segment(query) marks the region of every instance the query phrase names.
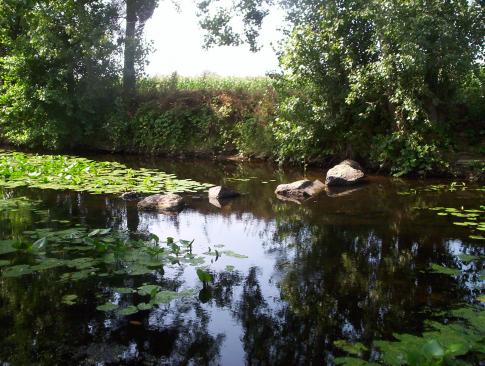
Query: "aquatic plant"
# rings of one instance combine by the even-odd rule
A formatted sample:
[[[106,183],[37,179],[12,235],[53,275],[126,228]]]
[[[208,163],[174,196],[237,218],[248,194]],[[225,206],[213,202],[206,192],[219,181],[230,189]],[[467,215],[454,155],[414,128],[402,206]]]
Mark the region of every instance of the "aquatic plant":
[[[469,238],[477,240],[485,240],[483,233],[485,230],[485,205],[482,205],[477,208],[470,208],[466,209],[463,207],[458,208],[450,207],[435,207],[429,208],[429,210],[436,211],[437,215],[450,217],[453,221],[453,225],[460,226],[468,229],[470,233]]]
[[[80,299],[80,295],[72,292],[71,286],[80,281],[96,280],[103,288],[98,293],[100,299],[105,302],[98,305],[97,310],[104,312],[114,312],[120,316],[132,315],[140,311],[146,311],[182,298],[193,298],[197,291],[193,289],[177,291],[173,288],[164,288],[159,281],[166,269],[185,266],[199,266],[205,264],[205,258],[193,253],[194,241],[176,240],[171,237],[161,240],[156,234],[134,234],[109,228],[91,228],[65,220],[51,219],[48,214],[42,219],[41,224],[23,231],[19,237],[0,240],[0,279],[13,279],[25,276],[40,276],[47,275],[59,283],[65,283],[70,292],[63,295],[60,301],[65,306],[75,306]],[[20,207],[34,217],[45,214],[37,202],[21,197],[0,199],[0,213],[10,212]],[[206,289],[208,283],[214,280],[214,276],[205,270],[198,268],[197,273]],[[240,259],[248,257],[227,250],[228,255]],[[141,302],[133,304],[131,296],[136,295],[141,298]],[[144,280],[143,285],[133,286],[134,281]],[[122,306],[125,300],[130,300],[130,305]],[[121,280],[123,285],[119,286]]]
[[[45,189],[52,189],[84,191],[96,194],[117,194],[129,191],[144,193],[177,192],[175,193],[202,191],[213,185],[198,182],[188,179],[178,179],[175,175],[152,169],[131,169],[124,165],[116,162],[100,162],[78,157],[62,155],[38,155],[4,151],[0,153],[0,186],[11,188],[23,186]]]
[[[335,341],[334,346],[353,356],[335,358],[336,365],[355,366],[386,365],[395,366],[430,366],[453,365],[471,365],[478,364],[485,359],[485,309],[480,306],[466,306],[448,312],[444,322],[433,321],[429,320],[425,322],[426,331],[422,335],[400,334],[394,334],[395,341],[382,340],[374,341],[373,346],[376,352],[369,354],[369,348],[359,342],[351,343],[344,340]],[[456,276],[461,273],[459,269],[445,267],[432,263],[431,268],[433,272],[443,275]],[[480,257],[463,254],[458,256],[465,263],[483,259]],[[482,295],[478,300],[483,303],[485,300]],[[484,277],[480,276],[480,282]],[[365,357],[366,352],[369,357]],[[370,361],[365,360],[370,357]]]

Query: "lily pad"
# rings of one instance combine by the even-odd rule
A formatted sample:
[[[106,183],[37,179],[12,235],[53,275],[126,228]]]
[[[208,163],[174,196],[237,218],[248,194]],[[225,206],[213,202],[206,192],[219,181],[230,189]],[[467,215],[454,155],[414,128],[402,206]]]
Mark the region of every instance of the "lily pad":
[[[97,306],[96,309],[100,311],[107,312],[117,310],[119,306],[116,304],[109,302],[102,305]]]
[[[63,303],[67,305],[73,305],[77,302],[78,298],[78,296],[74,294],[71,294],[63,296],[62,300],[62,304]]]
[[[5,254],[16,252],[17,250],[14,246],[15,242],[12,240],[3,240],[1,241],[0,242],[0,255]]]
[[[227,256],[240,259],[244,259],[249,258],[248,256],[240,254],[230,250],[225,251],[223,253]]]
[[[460,274],[460,271],[457,269],[446,267],[434,263],[430,265],[433,272],[448,275],[455,276]]]
[[[33,272],[32,268],[28,265],[17,265],[10,267],[6,268],[4,272],[3,273],[3,277],[8,277],[10,278],[19,277],[33,273]]]
[[[140,310],[135,306],[128,306],[128,307],[118,310],[118,314],[123,316],[127,316],[132,315],[138,312]]]
[[[141,311],[151,310],[153,308],[153,304],[149,303],[141,303],[137,305],[137,308]]]

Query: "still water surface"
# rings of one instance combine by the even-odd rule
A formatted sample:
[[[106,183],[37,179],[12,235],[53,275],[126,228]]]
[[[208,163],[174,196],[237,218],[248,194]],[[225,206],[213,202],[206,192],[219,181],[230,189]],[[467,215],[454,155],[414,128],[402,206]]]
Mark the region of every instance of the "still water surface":
[[[438,206],[476,208],[485,203],[483,192],[470,190],[450,192],[424,192],[404,196],[397,193],[433,184],[450,184],[446,181],[415,181],[370,176],[368,184],[348,192],[324,193],[300,205],[278,200],[273,193],[277,184],[302,179],[302,171],[279,170],[270,165],[124,159],[129,166],[155,168],[197,181],[231,186],[245,195],[216,207],[202,193],[188,195],[189,207],[177,215],[138,213],[135,202],[127,202],[115,196],[21,188],[2,192],[8,197],[23,196],[39,201],[52,220],[67,220],[94,228],[106,227],[194,241],[194,251],[201,254],[219,247],[248,257],[207,256],[206,264],[215,277],[209,291],[129,316],[120,316],[95,310],[100,303],[98,293],[109,293],[97,279],[63,283],[45,273],[13,278],[0,278],[0,365],[156,365],[217,364],[234,366],[247,364],[288,365],[332,364],[333,357],[341,354],[333,345],[334,340],[343,339],[371,344],[376,339],[390,339],[395,332],[419,333],[429,313],[475,301],[480,289],[474,269],[457,278],[431,273],[428,268],[432,262],[448,266],[464,266],[457,257],[462,253],[484,254],[483,245],[469,238],[469,229],[451,224],[454,220],[420,208]],[[135,287],[145,283],[156,283],[173,290],[203,289],[193,266],[175,266],[147,275],[122,279],[124,286]],[[40,225],[33,215],[15,211],[5,214],[0,223],[0,240],[9,239],[20,231]],[[112,300],[136,305],[140,300],[134,295],[108,294]],[[77,294],[80,300],[70,307],[60,302],[65,293]],[[307,171],[306,177],[324,179],[323,171]],[[97,156],[98,160],[115,159],[108,156]]]

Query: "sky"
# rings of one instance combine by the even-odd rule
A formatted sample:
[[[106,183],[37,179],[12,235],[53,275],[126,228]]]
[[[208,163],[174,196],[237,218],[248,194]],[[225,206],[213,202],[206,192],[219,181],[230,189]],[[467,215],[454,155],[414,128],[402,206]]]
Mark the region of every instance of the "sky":
[[[198,24],[195,4],[188,0],[182,0],[178,12],[170,1],[163,1],[155,11],[152,18],[147,22],[145,29],[146,40],[152,40],[155,50],[149,57],[149,64],[145,71],[150,75],[168,75],[176,71],[181,76],[195,76],[207,72],[211,72],[223,76],[259,76],[278,69],[277,57],[273,47],[281,37],[281,33],[277,29],[281,26],[283,17],[281,13],[277,12],[270,15],[265,20],[261,34],[262,50],[256,53],[251,52],[247,45],[235,47],[215,47],[208,50],[203,50],[203,32]]]

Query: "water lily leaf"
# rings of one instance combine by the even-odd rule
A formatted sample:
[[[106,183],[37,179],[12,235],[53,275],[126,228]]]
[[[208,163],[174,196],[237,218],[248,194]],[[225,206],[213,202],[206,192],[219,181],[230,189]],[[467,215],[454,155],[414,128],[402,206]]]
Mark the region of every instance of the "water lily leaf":
[[[107,312],[112,311],[118,309],[119,306],[118,305],[113,303],[108,302],[102,305],[97,306],[96,309],[100,311]]]
[[[205,284],[213,281],[213,275],[208,272],[204,270],[199,268],[196,272],[199,279],[199,280]]]
[[[457,269],[450,268],[446,267],[436,264],[432,263],[434,264],[431,264],[431,268],[433,272],[443,274],[454,276],[461,274],[459,273],[461,272]]]
[[[185,290],[180,292],[170,291],[161,291],[157,293],[154,299],[152,299],[151,303],[160,305],[163,304],[169,303],[169,302],[180,298],[193,296],[196,292],[195,290],[191,289],[187,290]]]
[[[463,253],[463,254],[458,255],[459,258],[462,262],[467,263],[471,262],[475,260],[479,259],[479,257]]]
[[[248,256],[236,253],[236,252],[229,250],[225,251],[223,253],[228,256],[231,257],[242,259],[250,258]]]
[[[130,288],[120,287],[122,288],[115,288],[114,291],[121,294],[130,294],[135,292],[136,291]]]
[[[71,294],[63,296],[62,300],[62,304],[63,303],[67,305],[73,305],[77,302],[78,298],[78,296],[74,294]]]
[[[366,361],[358,358],[350,357],[339,357],[335,358],[335,365],[352,366],[378,366],[379,364]]]
[[[138,288],[138,294],[143,296],[146,295],[153,295],[161,289],[161,287],[157,285],[143,285]]]
[[[470,235],[469,238],[477,240],[485,240],[485,237],[478,235]]]
[[[0,260],[0,267],[4,267],[10,265],[10,261],[8,260]]]
[[[88,234],[88,237],[92,237],[98,235],[100,233],[100,229],[96,229],[92,231]]]
[[[354,343],[351,343],[344,340],[336,340],[338,341],[334,341],[334,345],[337,347],[350,354],[358,356],[361,356],[363,352],[367,351],[367,347],[363,345],[364,344],[358,342]]]
[[[140,310],[135,306],[128,306],[128,307],[118,310],[118,314],[123,316],[127,316],[135,314]]]
[[[135,265],[132,267],[131,268],[129,273],[134,276],[148,274],[153,272],[153,270],[141,265]]]
[[[15,265],[17,266],[7,267],[3,273],[3,277],[8,277],[10,278],[19,277],[33,273],[33,271],[29,265]]]
[[[0,242],[0,255],[5,254],[16,252],[17,250],[14,246],[15,242],[12,240],[3,240],[1,241]]]
[[[137,308],[141,311],[151,310],[153,308],[153,304],[151,303],[141,303],[137,305]]]
[[[33,270],[38,271],[46,270],[59,267],[66,265],[65,264],[64,260],[53,258],[46,258],[40,263],[31,267]]]
[[[155,297],[151,302],[154,304],[164,304],[168,303],[173,300],[178,298],[178,293],[174,291],[162,291],[157,293]]]
[[[235,268],[233,265],[226,265],[225,270],[226,268],[226,271],[232,272]]]

